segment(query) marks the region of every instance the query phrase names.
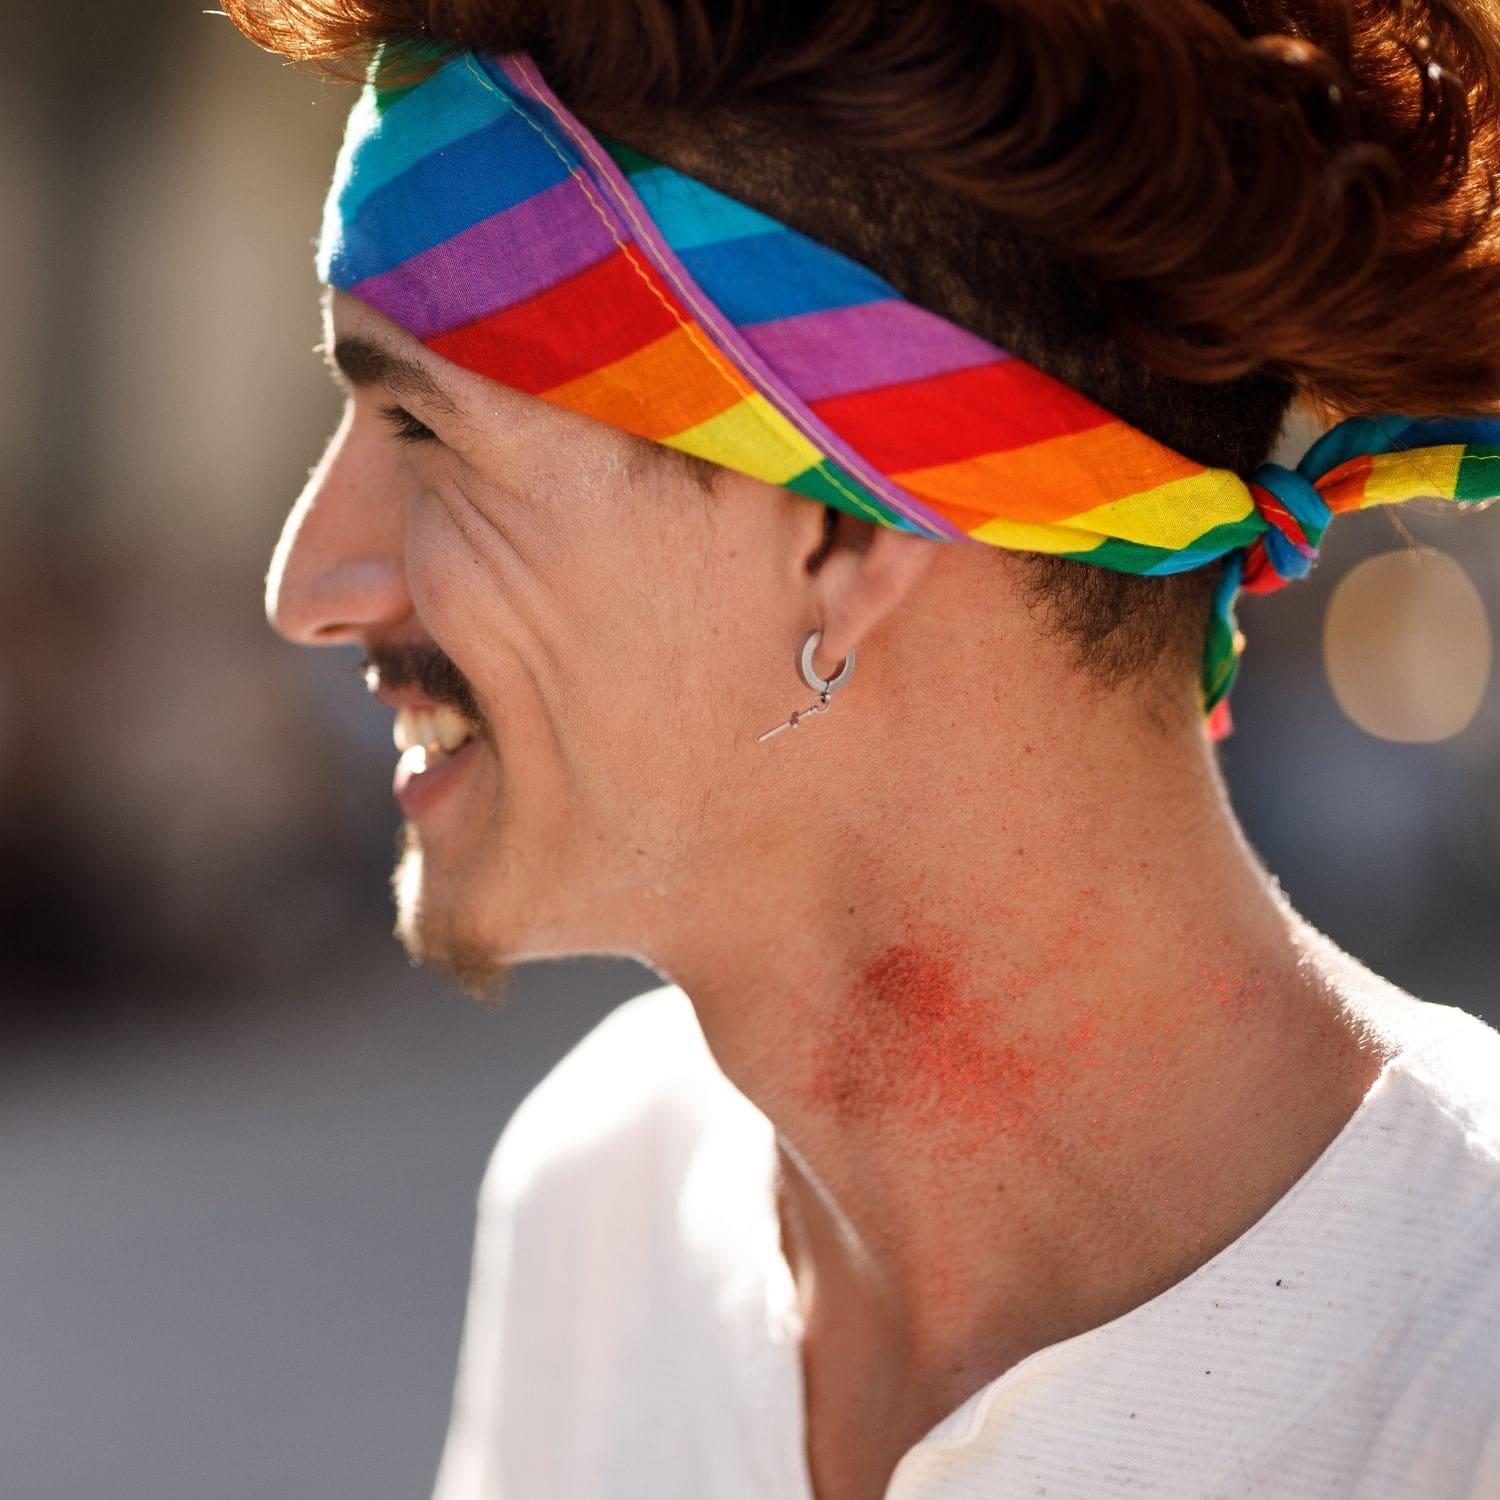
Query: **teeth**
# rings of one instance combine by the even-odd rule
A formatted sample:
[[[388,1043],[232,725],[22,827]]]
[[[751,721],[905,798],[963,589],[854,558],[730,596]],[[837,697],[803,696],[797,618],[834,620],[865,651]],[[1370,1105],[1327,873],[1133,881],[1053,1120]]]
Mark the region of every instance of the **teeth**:
[[[429,754],[425,746],[417,745],[403,751],[398,762],[411,775],[421,775],[428,769]]]
[[[403,751],[430,743],[434,738],[431,712],[413,708],[403,708],[398,710],[393,728],[393,739],[397,749]]]
[[[443,705],[438,708],[433,716],[434,722],[434,736],[443,750],[450,753],[458,748],[471,737],[471,727],[465,716],[449,706]]]
[[[444,704],[433,710],[406,707],[397,712],[393,728],[393,740],[397,749],[404,752],[418,747],[450,753],[456,750],[472,736],[472,727],[465,716]]]

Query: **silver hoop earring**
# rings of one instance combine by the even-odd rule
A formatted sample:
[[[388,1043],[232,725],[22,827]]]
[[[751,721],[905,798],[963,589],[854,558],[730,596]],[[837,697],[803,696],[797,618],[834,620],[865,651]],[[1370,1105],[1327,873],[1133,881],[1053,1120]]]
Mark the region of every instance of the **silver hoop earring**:
[[[818,677],[813,667],[813,657],[823,633],[815,628],[804,637],[798,657],[798,670],[803,681],[818,694],[817,700],[808,708],[794,712],[788,720],[757,736],[757,741],[763,741],[788,728],[796,728],[802,718],[827,711],[831,693],[844,684],[852,673],[857,653],[852,649],[834,676],[826,680]]]

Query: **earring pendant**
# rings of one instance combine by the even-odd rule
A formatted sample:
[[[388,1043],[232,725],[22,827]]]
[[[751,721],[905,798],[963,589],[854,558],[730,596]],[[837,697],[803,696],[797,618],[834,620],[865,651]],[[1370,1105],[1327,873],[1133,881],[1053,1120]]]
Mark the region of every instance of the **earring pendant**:
[[[817,700],[807,708],[793,712],[789,719],[757,736],[757,742],[766,740],[786,729],[796,729],[803,718],[825,712],[829,706],[830,694],[846,682],[853,669],[856,653],[852,649],[833,677],[825,680],[819,677],[813,669],[812,660],[823,633],[819,630],[812,630],[804,638],[799,652],[798,669],[803,680],[818,693]]]

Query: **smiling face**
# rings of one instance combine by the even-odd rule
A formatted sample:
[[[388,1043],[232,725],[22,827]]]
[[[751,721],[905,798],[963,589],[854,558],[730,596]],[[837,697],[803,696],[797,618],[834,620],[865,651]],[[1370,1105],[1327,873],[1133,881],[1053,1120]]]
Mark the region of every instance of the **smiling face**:
[[[730,470],[716,470],[711,493],[678,455],[446,363],[369,306],[335,290],[325,306],[326,338],[350,391],[342,422],[287,519],[267,576],[267,616],[286,638],[306,644],[356,644],[367,653],[370,686],[399,714],[397,792],[407,819],[396,876],[397,934],[413,956],[449,972],[474,995],[497,990],[514,960],[579,952],[644,953],[721,888],[809,792],[788,756],[773,756],[754,736],[812,700],[792,667],[803,633],[820,623],[807,563],[823,547],[824,507]],[[826,676],[840,663],[819,653],[815,667]]]

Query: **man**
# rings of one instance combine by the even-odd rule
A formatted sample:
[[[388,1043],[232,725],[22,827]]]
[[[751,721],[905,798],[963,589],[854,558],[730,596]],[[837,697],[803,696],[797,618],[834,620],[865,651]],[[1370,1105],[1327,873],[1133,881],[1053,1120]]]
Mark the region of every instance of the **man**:
[[[291,641],[361,647],[378,697],[395,711],[405,846],[394,881],[401,940],[481,995],[523,961],[585,952],[638,956],[671,982],[621,1008],[541,1082],[505,1130],[484,1190],[465,1344],[440,1497],[816,1496],[818,1500],[1016,1495],[1473,1496],[1499,1493],[1500,1036],[1474,1018],[1403,995],[1298,918],[1242,836],[1204,731],[1200,654],[1214,573],[1123,579],[1080,562],[1041,567],[1023,545],[955,546],[700,455],[644,441],[645,418],[596,419],[560,372],[541,400],[507,361],[541,358],[430,309],[464,280],[520,275],[538,240],[473,251],[490,216],[472,168],[454,165],[488,107],[512,134],[496,175],[549,171],[570,120],[541,90],[595,65],[581,16],[566,8],[525,39],[552,67],[467,58],[472,98],[457,66],[414,88],[409,109],[368,94],[365,145],[346,150],[324,235],[326,346],[350,393],[342,423],[290,515],[267,578],[268,615]],[[1107,342],[1078,285],[1020,234],[993,251],[1030,270],[1057,347],[1017,324],[1007,344],[1150,425],[1174,447],[1263,449],[1291,388],[1254,374],[1231,392],[1163,378]],[[615,175],[596,155],[613,138],[729,189],[780,219],[818,220],[818,187],[842,170],[814,143],[748,165],[754,120],[717,121],[720,162],[690,132],[594,101],[559,180],[586,225]],[[902,179],[871,166],[869,212],[835,213],[834,237],[909,286],[969,210],[936,191],[881,219]],[[381,277],[410,276],[423,200],[384,210],[378,194],[420,162],[448,171],[465,214],[422,243],[467,244],[382,305]],[[377,6],[320,36],[317,7],[233,6],[239,25],[299,56],[390,34]],[[592,46],[635,44],[648,77],[665,34],[686,49],[697,10],[655,6]],[[731,273],[687,258],[703,237],[668,231],[655,273],[695,265],[685,302]],[[973,286],[932,273],[927,308],[953,318]],[[618,305],[601,301],[575,330],[583,342]],[[959,266],[975,240],[956,230],[946,242]]]

